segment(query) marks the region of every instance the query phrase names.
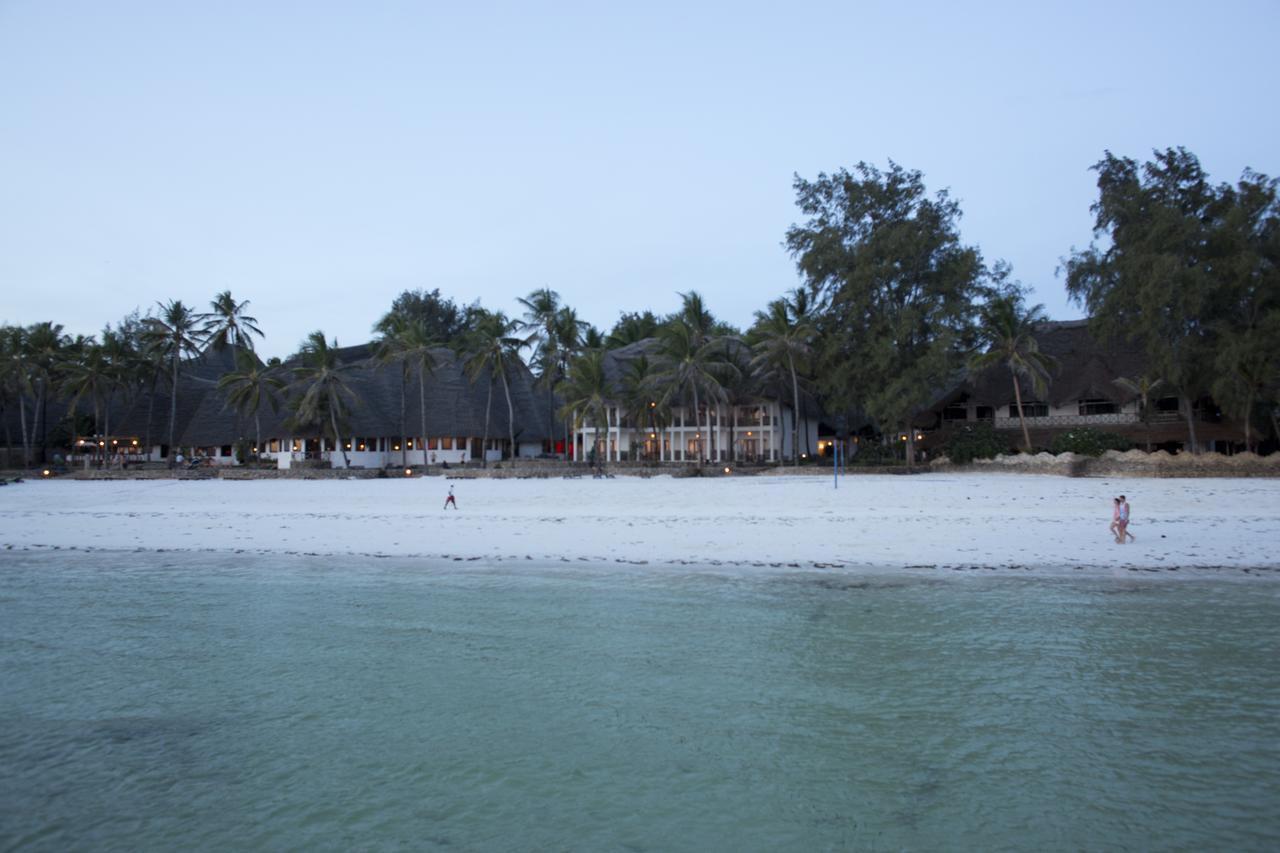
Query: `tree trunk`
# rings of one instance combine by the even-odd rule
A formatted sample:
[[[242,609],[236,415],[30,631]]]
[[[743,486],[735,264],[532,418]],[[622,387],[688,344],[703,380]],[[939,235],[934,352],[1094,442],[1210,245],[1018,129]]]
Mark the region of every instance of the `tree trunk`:
[[[27,428],[25,409],[25,396],[20,388],[18,394],[20,417],[20,425],[22,437],[24,457],[24,467],[28,469],[31,465],[31,446]]]
[[[423,443],[424,461],[424,471],[427,467],[428,453],[427,449],[428,441],[426,423],[425,390],[425,362],[419,368],[421,439]]]
[[[408,443],[406,414],[407,398],[407,367],[402,367],[401,378],[400,413],[401,448],[402,450],[402,467],[407,467],[407,447]]]
[[[44,380],[40,379],[38,384],[40,389],[34,400],[32,439],[39,442],[39,462],[43,464],[46,460],[44,415],[47,415],[47,408],[45,404]]]
[[[176,413],[178,374],[179,359],[175,352],[172,369],[171,399],[169,431],[169,468],[173,469],[176,465],[176,450],[175,446],[176,424]]]
[[[1192,402],[1185,395],[1180,397],[1180,405],[1182,406],[1185,420],[1187,424],[1189,437],[1189,451],[1193,454],[1199,454],[1199,447],[1195,427],[1195,423],[1194,408]]]
[[[1248,396],[1244,414],[1244,439],[1246,452],[1252,451],[1251,432],[1251,418],[1254,394],[1251,388]]]
[[[488,388],[484,434],[481,450],[482,464],[482,468],[487,468],[487,443],[489,435],[490,416],[491,408],[493,385],[493,378],[491,373],[488,380]]]
[[[906,426],[906,436],[904,460],[905,464],[909,467],[913,466],[915,462],[915,436],[914,431],[908,419]]]
[[[1023,435],[1026,452],[1030,454],[1032,450],[1029,434],[1025,421],[1025,414],[1023,408],[1021,395],[1016,373],[1013,374],[1013,385],[1015,393],[1015,397],[1021,428]]]
[[[151,431],[154,409],[155,394],[160,374],[158,366],[152,373],[152,379],[148,399],[147,418],[145,426],[145,432],[144,441],[147,461],[150,461],[150,455],[152,447],[151,441],[152,437]]]
[[[511,460],[514,462],[516,455],[516,447],[514,437],[514,413],[505,366],[501,373],[501,377],[508,408],[509,439],[511,455]]]
[[[736,404],[731,403],[730,446],[730,461],[735,463],[738,461],[736,457],[736,429],[737,408]]]
[[[793,392],[793,464],[798,470],[799,466],[799,449],[798,440],[799,430],[798,426],[799,416],[798,379],[794,364],[794,360],[789,354],[788,361],[792,380]]]
[[[260,419],[260,412],[255,408],[254,414],[255,424],[255,440],[254,461],[257,462],[261,460],[263,449],[261,440]]]
[[[344,463],[344,468],[349,468],[349,458],[346,452],[345,445],[341,439],[336,418],[336,413],[332,405],[330,405],[330,415],[331,425],[337,446],[341,453]],[[323,433],[321,436],[321,442],[323,442]]]
[[[1277,418],[1277,409],[1280,407],[1274,406],[1270,409],[1270,418],[1272,423],[1274,436],[1280,442],[1280,419]]]
[[[698,436],[699,430],[699,402],[696,384],[692,388],[693,396],[693,418],[695,429],[695,449],[696,457],[695,461],[698,465],[702,465],[702,444],[701,440]]]

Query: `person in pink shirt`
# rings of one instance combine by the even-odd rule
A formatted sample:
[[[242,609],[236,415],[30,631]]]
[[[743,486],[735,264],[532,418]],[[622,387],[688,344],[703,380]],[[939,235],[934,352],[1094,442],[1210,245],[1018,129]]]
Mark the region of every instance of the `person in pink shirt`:
[[[1113,499],[1113,517],[1109,529],[1118,545],[1123,543],[1119,530],[1121,514],[1121,498],[1117,497]]]

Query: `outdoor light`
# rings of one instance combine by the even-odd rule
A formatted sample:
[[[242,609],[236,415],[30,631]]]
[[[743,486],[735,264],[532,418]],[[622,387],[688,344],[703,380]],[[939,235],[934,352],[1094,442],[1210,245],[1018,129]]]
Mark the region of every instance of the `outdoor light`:
[[[748,437],[750,437],[753,435],[752,431],[748,431],[747,434]]]
[[[345,445],[345,449],[350,450],[352,446],[351,443],[346,443]]]
[[[915,437],[917,441],[921,440],[923,439],[923,435],[919,433],[917,433]]]
[[[411,476],[411,469],[407,468],[404,470],[405,476]]]
[[[650,433],[649,436],[651,439],[656,438],[656,434],[654,433]]]
[[[43,469],[42,474],[42,476],[46,477],[50,477],[52,473],[50,469]]]
[[[135,440],[132,440],[131,444],[136,447],[139,443],[138,440],[134,439]]]
[[[907,435],[900,435],[900,441],[904,441],[904,443],[907,439]]]
[[[729,467],[725,467],[723,472],[727,475],[731,473],[731,469]]]
[[[650,408],[656,408],[656,402],[651,401],[649,405],[650,405]]]
[[[105,445],[105,441],[101,440],[97,443],[100,447],[104,447]]]
[[[396,451],[398,451],[401,449],[399,444],[395,444],[392,448]]]
[[[119,445],[118,444],[118,440],[113,440],[112,442],[113,446]]]

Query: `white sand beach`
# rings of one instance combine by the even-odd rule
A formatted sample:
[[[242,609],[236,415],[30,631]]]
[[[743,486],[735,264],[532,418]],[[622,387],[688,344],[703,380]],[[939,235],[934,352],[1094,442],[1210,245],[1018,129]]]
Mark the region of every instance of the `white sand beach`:
[[[1280,577],[1280,479],[1081,479],[1028,475],[942,474],[910,476],[849,476],[834,490],[830,478],[798,476],[691,479],[655,478],[448,480],[439,477],[351,481],[35,481],[0,489],[0,547],[7,549],[87,549],[420,557],[443,560],[627,563],[654,566],[746,566],[839,569],[963,569],[1206,572]],[[1135,543],[1118,547],[1108,535],[1112,495],[1125,492],[1132,506]],[[449,484],[456,489],[459,511],[441,510]]]

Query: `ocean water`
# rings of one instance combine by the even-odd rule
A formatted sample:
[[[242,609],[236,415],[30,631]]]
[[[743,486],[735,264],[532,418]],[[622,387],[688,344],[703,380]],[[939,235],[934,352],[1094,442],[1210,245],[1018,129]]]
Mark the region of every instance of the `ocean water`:
[[[591,567],[449,565],[228,555],[58,553],[0,555],[0,850],[580,850],[584,851],[1266,849],[1280,848],[1280,582],[1250,580],[898,575],[672,573]]]

